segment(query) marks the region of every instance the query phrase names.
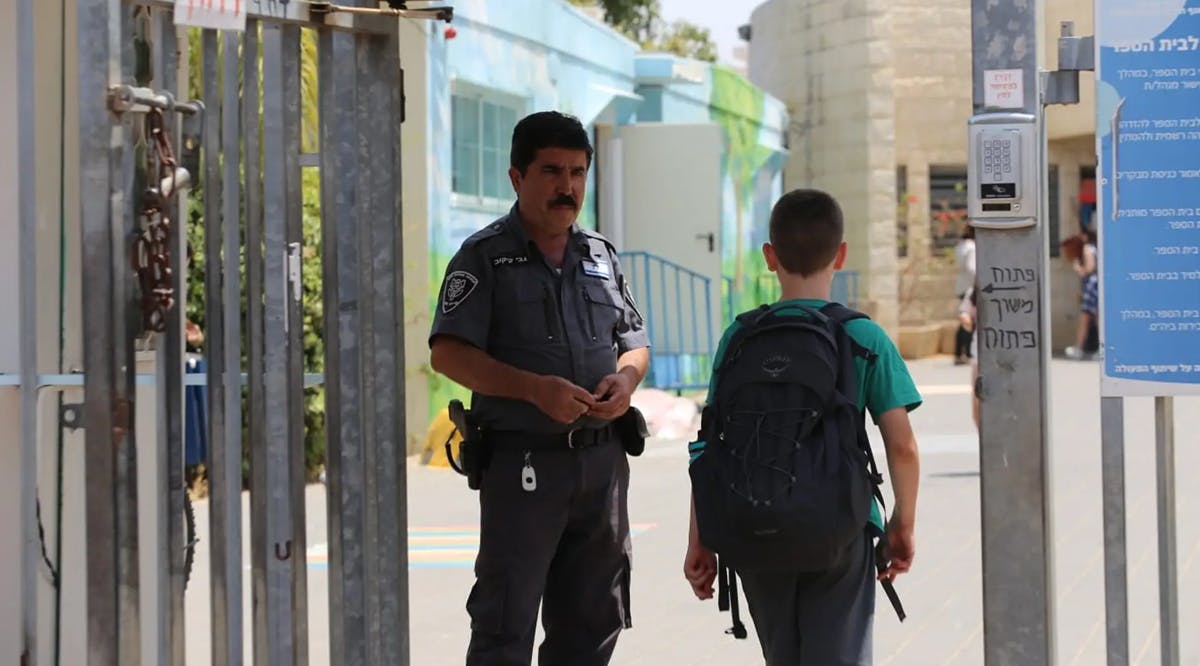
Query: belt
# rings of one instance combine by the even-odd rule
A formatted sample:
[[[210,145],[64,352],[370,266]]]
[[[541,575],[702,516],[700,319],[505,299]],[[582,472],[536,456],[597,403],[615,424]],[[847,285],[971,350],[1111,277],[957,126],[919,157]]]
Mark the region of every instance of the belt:
[[[600,428],[590,429],[577,429],[564,433],[553,434],[518,431],[491,430],[486,432],[484,438],[488,445],[493,447],[532,450],[567,449],[582,449],[597,446],[616,439],[615,430],[611,423]]]

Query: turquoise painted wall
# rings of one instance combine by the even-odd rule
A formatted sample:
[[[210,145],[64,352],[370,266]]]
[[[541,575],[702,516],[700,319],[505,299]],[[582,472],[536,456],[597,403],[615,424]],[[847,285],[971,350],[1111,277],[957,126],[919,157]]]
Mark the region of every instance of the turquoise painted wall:
[[[514,103],[518,118],[535,111],[555,109],[577,116],[592,132],[597,121],[614,122],[629,115],[634,86],[634,61],[637,45],[561,0],[461,0],[455,3],[454,38],[446,39],[444,23],[429,26],[429,74],[427,94],[431,151],[429,188],[430,308],[434,308],[447,263],[466,238],[508,211],[513,198],[485,199],[452,194],[452,92],[479,92]],[[431,410],[441,409],[451,397],[462,397],[462,390],[436,375],[431,380]],[[595,172],[589,176],[588,193],[579,219],[582,226],[595,228]],[[502,134],[511,136],[512,127],[503,127]]]
[[[637,57],[635,67],[639,84],[637,90],[646,100],[637,118],[670,123],[716,123],[721,126],[725,149],[723,157],[722,268],[725,279],[721,304],[724,319],[729,320],[736,313],[756,306],[771,297],[774,279],[766,269],[759,249],[768,238],[768,224],[771,207],[782,193],[782,171],[787,157],[783,146],[787,120],[786,106],[731,69],[689,61],[665,54],[644,54]]]
[[[455,3],[454,38],[446,38],[446,24],[431,24],[425,29],[428,43],[428,86],[423,92],[409,91],[411,103],[427,103],[430,153],[428,164],[430,309],[434,308],[446,265],[465,238],[508,211],[513,198],[484,199],[452,194],[452,91],[481,92],[514,102],[518,117],[537,110],[555,109],[576,115],[591,131],[598,122],[618,126],[634,122],[718,123],[725,136],[722,259],[725,275],[739,285],[732,293],[745,295],[731,300],[723,293],[720,304],[727,319],[732,309],[755,300],[764,272],[758,247],[765,238],[770,207],[781,193],[783,156],[782,139],[786,121],[785,106],[730,70],[662,54],[639,54],[637,45],[561,0],[461,0]],[[451,397],[464,397],[465,391],[437,375],[430,376],[430,411],[441,410]],[[593,171],[580,223],[594,228],[595,177]],[[502,128],[505,137],[511,135],[511,127]]]

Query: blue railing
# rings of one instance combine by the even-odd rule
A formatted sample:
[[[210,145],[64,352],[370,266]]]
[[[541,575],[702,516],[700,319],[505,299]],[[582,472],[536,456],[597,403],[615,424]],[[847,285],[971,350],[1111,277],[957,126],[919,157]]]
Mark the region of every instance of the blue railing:
[[[724,275],[722,282],[723,321],[731,321],[735,315],[763,304],[774,302],[779,298],[780,288],[778,281],[773,274],[758,276],[746,281],[746,287],[738,293],[733,288],[733,278]],[[835,273],[831,289],[831,299],[854,309],[858,308],[859,300],[859,271],[842,270]]]
[[[651,363],[644,385],[665,390],[677,391],[707,388],[715,346],[711,281],[708,277],[656,255],[641,251],[619,253],[622,268],[641,313],[645,319],[652,346]]]

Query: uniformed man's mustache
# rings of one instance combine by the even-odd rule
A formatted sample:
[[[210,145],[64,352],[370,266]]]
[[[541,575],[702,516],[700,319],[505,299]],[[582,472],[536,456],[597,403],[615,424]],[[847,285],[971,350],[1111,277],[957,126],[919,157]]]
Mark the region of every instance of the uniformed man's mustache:
[[[560,195],[550,202],[550,207],[567,206],[573,209],[576,208],[576,202],[574,198],[568,195]]]

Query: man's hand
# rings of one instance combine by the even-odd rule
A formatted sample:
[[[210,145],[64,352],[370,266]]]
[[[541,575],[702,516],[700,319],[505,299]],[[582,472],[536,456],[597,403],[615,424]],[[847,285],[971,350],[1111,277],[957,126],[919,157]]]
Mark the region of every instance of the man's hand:
[[[555,376],[543,376],[538,378],[532,398],[533,404],[557,422],[566,424],[573,423],[596,405],[596,401],[591,393],[561,377]]]
[[[899,575],[909,571],[914,558],[915,550],[913,531],[912,527],[903,525],[893,517],[888,526],[884,540],[878,545],[882,552],[882,558],[887,564],[886,568],[878,573],[878,579],[892,581]]]
[[[629,375],[623,372],[619,372],[605,376],[597,386],[592,396],[596,401],[589,412],[591,416],[607,420],[618,418],[629,409],[631,397],[636,383]]]
[[[699,543],[689,540],[689,545],[686,553],[684,565],[684,574],[698,599],[703,600],[712,598],[713,594],[712,586],[717,574],[717,562],[714,553]]]

